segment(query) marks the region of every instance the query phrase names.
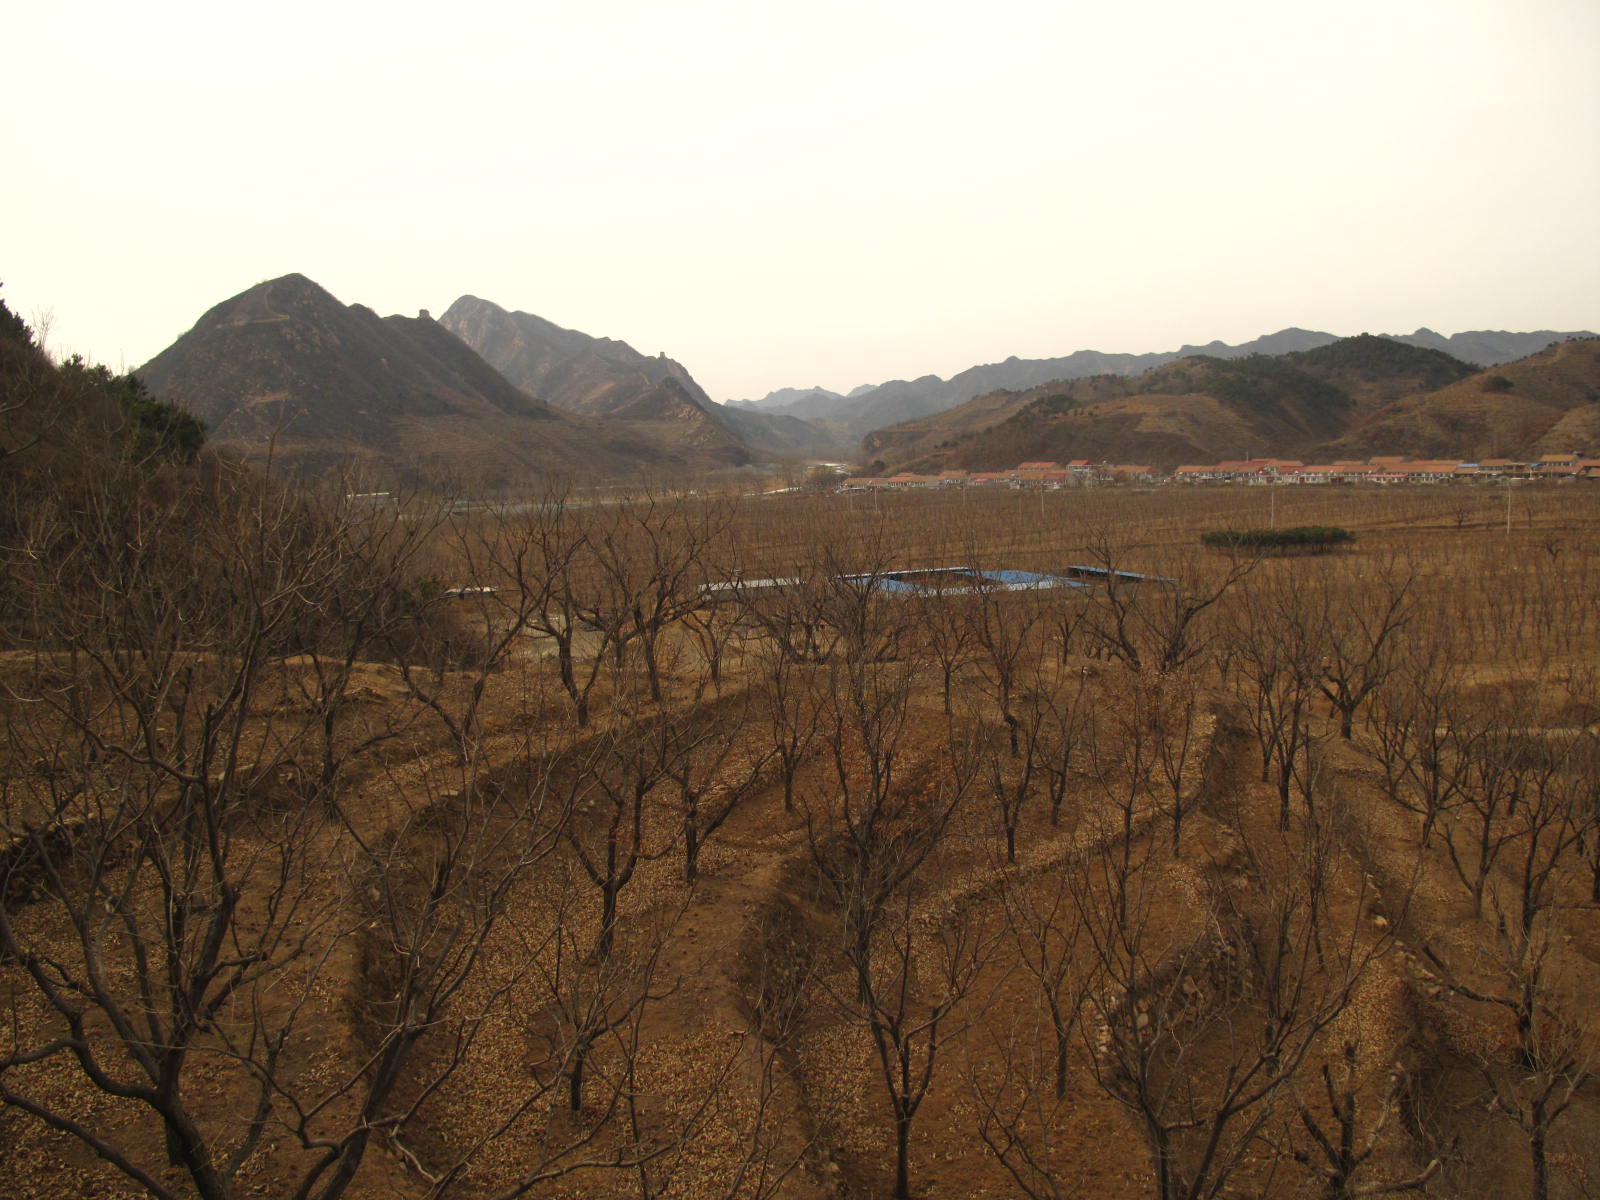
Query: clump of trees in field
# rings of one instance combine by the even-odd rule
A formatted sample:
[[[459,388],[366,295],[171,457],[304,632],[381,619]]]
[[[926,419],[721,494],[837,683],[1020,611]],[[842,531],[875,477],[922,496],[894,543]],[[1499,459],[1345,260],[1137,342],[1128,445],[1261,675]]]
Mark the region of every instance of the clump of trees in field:
[[[1282,529],[1209,530],[1201,535],[1202,544],[1212,549],[1261,554],[1322,554],[1349,547],[1356,541],[1355,534],[1348,529],[1331,526],[1302,526]]]

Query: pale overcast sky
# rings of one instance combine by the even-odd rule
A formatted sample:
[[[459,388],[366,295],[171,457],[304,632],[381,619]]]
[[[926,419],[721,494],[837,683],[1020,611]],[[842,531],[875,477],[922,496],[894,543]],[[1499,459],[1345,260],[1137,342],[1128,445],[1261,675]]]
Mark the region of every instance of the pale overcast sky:
[[[718,400],[816,383],[836,390],[1020,356],[1172,349],[1185,342],[1239,341],[1294,324],[1344,333],[1600,327],[1600,5],[1593,0],[1214,0],[939,2],[935,0],[810,0],[781,7],[744,0],[417,3],[284,0],[269,5],[49,0],[8,10],[0,62],[7,111],[0,296],[29,320],[51,313],[51,348],[133,367],[168,345],[212,305],[264,279],[295,271],[382,313],[440,312],[464,292],[680,360]]]

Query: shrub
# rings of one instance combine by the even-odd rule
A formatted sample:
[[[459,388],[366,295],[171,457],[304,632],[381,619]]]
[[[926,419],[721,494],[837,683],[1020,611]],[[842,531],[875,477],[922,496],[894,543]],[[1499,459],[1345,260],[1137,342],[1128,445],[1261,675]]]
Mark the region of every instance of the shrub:
[[[1355,541],[1355,535],[1345,528],[1328,526],[1304,526],[1286,529],[1259,529],[1210,531],[1201,535],[1203,545],[1213,549],[1250,551],[1263,554],[1312,554],[1325,553],[1347,546]]]

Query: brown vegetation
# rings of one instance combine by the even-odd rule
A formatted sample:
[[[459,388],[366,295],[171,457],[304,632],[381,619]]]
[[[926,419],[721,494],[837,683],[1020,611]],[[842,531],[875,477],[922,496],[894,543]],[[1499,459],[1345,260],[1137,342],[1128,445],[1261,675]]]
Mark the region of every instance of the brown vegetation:
[[[1021,391],[986,394],[949,410],[872,432],[863,443],[863,455],[892,471],[1002,470],[1024,459],[1071,459],[1154,464],[1163,471],[1185,464],[1270,454],[1321,462],[1403,452],[1422,458],[1479,459],[1600,449],[1593,439],[1600,417],[1600,343],[1591,338],[1561,342],[1525,359],[1480,372],[1435,352],[1363,335],[1314,350],[1268,359],[1183,359],[1132,378],[1109,376],[1053,382]]]
[[[391,508],[295,496],[198,468],[125,469],[110,489],[84,478],[71,505],[9,491],[0,814],[6,846],[0,925],[0,1137],[14,1194],[823,1197],[828,1196],[1585,1196],[1600,1165],[1599,1009],[1590,982],[1600,955],[1599,502],[1579,487],[1530,487],[1462,514],[1457,493],[1316,491],[1276,498],[1281,522],[1355,528],[1359,547],[1342,557],[1253,561],[1197,551],[1199,529],[1259,525],[1267,498],[1251,490],[577,499],[560,491],[492,511],[419,497]],[[1055,592],[892,597],[871,583],[891,570],[959,565],[1047,570],[1076,562],[1161,577]],[[27,449],[0,464],[21,481]]]

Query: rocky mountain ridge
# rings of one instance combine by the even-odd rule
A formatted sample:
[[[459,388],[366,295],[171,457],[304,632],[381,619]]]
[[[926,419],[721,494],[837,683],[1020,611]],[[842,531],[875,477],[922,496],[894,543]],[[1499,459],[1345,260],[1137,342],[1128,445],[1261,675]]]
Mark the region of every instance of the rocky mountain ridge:
[[[183,405],[207,422],[214,446],[302,471],[319,471],[354,460],[487,482],[558,472],[607,475],[731,466],[833,448],[817,425],[787,411],[714,403],[683,366],[664,355],[645,356],[621,340],[592,336],[468,295],[457,300],[443,318],[383,316],[360,304],[346,305],[301,274],[260,283],[215,307],[139,372],[154,393]],[[1591,424],[1582,398],[1569,378],[1553,401],[1524,387],[1463,383],[1474,369],[1434,347],[1461,339],[1481,359],[1557,336],[1482,332],[1447,339],[1425,328],[1399,339],[1337,339],[1313,331],[1289,329],[1240,345],[1191,346],[1163,355],[1107,355],[1084,350],[1062,359],[1016,360],[968,369],[947,382],[932,376],[842,395],[818,387],[792,393],[790,408],[822,413],[835,430],[883,425],[864,444],[869,457],[900,462],[947,460],[953,465],[978,465],[978,460],[1094,456],[1171,460],[1328,445],[1348,448],[1410,432],[1417,452],[1444,453],[1455,428],[1490,446],[1521,446],[1543,437],[1584,437]],[[1034,441],[1061,441],[1068,428],[1081,444],[1069,453]],[[1424,401],[1455,386],[1475,398],[1464,417],[1460,394]]]
[[[715,403],[682,365],[664,355],[647,357],[625,342],[569,330],[535,314],[510,310],[472,295],[463,295],[440,317],[440,325],[458,337],[519,388],[563,410],[595,417],[654,425],[655,436],[692,446],[732,464],[821,442],[825,435],[793,415],[734,410]]]
[[[211,308],[173,344],[137,372],[154,393],[183,405],[207,423],[211,444],[250,460],[270,460],[289,470],[312,474],[357,462],[383,471],[440,475],[490,487],[539,473],[619,474],[646,468],[681,469],[730,461],[725,447],[661,439],[650,428],[569,415],[518,388],[456,336],[429,317],[382,317],[361,304],[346,305],[304,275],[292,274],[261,283]]]

